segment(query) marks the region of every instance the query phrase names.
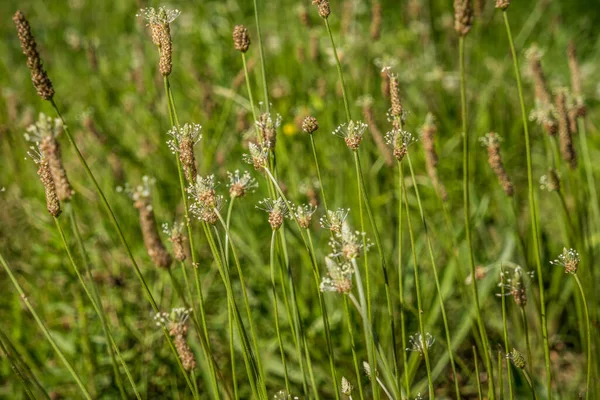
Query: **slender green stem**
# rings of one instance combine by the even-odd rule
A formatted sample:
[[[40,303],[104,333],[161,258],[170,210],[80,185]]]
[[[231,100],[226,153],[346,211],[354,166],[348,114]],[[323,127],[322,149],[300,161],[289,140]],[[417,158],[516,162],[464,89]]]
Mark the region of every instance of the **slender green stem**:
[[[415,176],[413,166],[411,161],[410,152],[408,152],[406,156],[408,163],[414,189],[426,238],[431,265],[435,283],[438,294],[439,304],[442,315],[446,338],[448,353],[452,370],[455,389],[456,398],[460,400],[460,392],[458,384],[458,380],[452,347],[452,341],[446,313],[442,291],[435,262],[435,258],[427,224],[422,203]]]
[[[505,353],[509,355],[509,348],[508,327],[507,322],[506,303],[506,299],[504,279],[504,272],[503,267],[501,264],[500,287],[501,291],[502,313],[503,330],[504,348]],[[509,395],[511,400],[513,400],[514,396],[512,382],[512,375],[511,370],[510,363],[507,363],[507,377],[509,388]],[[499,376],[502,376],[502,370],[499,366]]]
[[[524,307],[520,307],[520,310],[521,316],[524,332],[526,343],[528,362],[529,367],[531,372],[533,373],[533,363],[531,347],[530,342],[530,338],[528,326],[527,318]]]
[[[354,336],[354,329],[352,325],[351,315],[348,304],[348,300],[347,296],[344,296],[344,307],[345,315],[347,322],[348,333],[350,337],[351,341],[351,346],[353,358],[353,362],[355,371],[358,390],[361,400],[364,400],[364,396],[361,379],[362,377],[360,370],[359,362],[356,350],[356,346]]]
[[[234,203],[236,198],[237,197],[233,196],[230,199],[229,205],[226,218],[226,224],[225,247],[225,261],[226,265],[229,265],[229,237],[230,223],[233,206]]]
[[[523,374],[532,392],[533,399],[536,400],[537,400],[537,396],[533,382],[529,374],[526,369],[522,369]]]
[[[341,67],[341,64],[338,55],[337,50],[328,19],[324,19],[324,20],[330,40],[336,64],[338,75],[341,85],[344,104],[347,120],[349,123],[351,119],[351,115],[349,107],[349,103],[344,79]]]
[[[322,197],[326,215],[327,215],[328,209],[325,193],[324,187],[322,179],[318,160],[314,136],[311,132],[310,136],[311,146],[314,158],[320,189],[321,193],[321,197]]]
[[[465,228],[469,257],[471,276],[475,277],[476,273],[473,247],[471,231],[470,212],[470,174],[469,137],[467,131],[467,109],[466,88],[464,35],[459,38],[459,48],[460,78],[462,132],[463,138],[463,201]],[[473,279],[472,286],[472,293],[481,342],[483,349],[485,365],[489,380],[489,391],[490,399],[495,399],[494,383],[492,365],[487,334],[485,326],[482,319],[478,293],[477,280]]]
[[[253,117],[253,122],[258,120],[252,92],[247,64],[245,53],[241,53],[242,57],[243,67],[245,75],[245,79],[250,103],[252,115]],[[259,130],[258,125],[257,127],[255,123],[255,129],[257,136],[258,143],[262,143],[262,137]]]
[[[2,350],[1,354],[3,353],[4,357],[8,360],[13,370],[18,376],[29,399],[35,400],[35,396],[32,388],[28,378],[20,369],[16,361],[4,343],[4,337],[0,336],[0,350]]]
[[[256,0],[253,0],[254,9],[254,13],[257,31],[257,39],[261,64],[261,70],[263,82],[264,95],[264,99],[266,107],[266,112],[269,113],[270,111],[270,107],[268,93],[268,86],[266,76],[266,70],[264,52],[262,42],[261,33],[261,29],[259,19],[258,9]]]
[[[408,204],[408,198],[406,189],[404,183],[404,177],[402,164],[399,163],[400,178],[401,184],[401,190],[404,196],[404,203],[407,216],[409,235],[412,249],[415,285],[417,300],[417,306],[418,308],[417,313],[419,329],[421,335],[425,335],[425,330],[423,316],[424,311],[422,304],[422,297],[420,285],[419,268],[417,259],[415,242]],[[434,390],[429,357],[429,351],[427,346],[423,346],[423,355],[425,360],[429,390],[430,399],[435,400],[435,392]]]
[[[290,388],[287,367],[285,352],[283,346],[283,341],[281,337],[279,322],[278,305],[276,284],[275,277],[275,268],[274,264],[275,262],[274,258],[276,234],[276,231],[273,231],[271,237],[269,257],[269,261],[271,281],[272,289],[274,313],[275,324],[281,358],[284,374],[285,386],[287,393],[291,393]]]
[[[502,351],[498,349],[497,356],[498,380],[499,394],[499,399],[504,399],[504,394],[503,373],[503,362]]]
[[[407,348],[405,313],[404,286],[404,264],[402,261],[402,244],[403,230],[402,226],[403,204],[402,195],[403,179],[399,169],[398,176],[398,220],[397,224],[398,230],[398,288],[400,304],[400,325],[402,341],[402,348]],[[408,361],[407,351],[403,351],[403,365],[406,397],[410,399],[410,387]],[[398,162],[398,166],[400,169],[400,162]]]
[[[478,360],[476,346],[472,346],[473,355],[475,368],[475,373],[478,392],[478,396],[479,400],[483,399],[481,382],[479,368],[479,362]]]
[[[0,253],[0,262],[5,270],[27,308],[31,313],[46,338],[71,375],[74,379],[82,393],[83,397],[88,400],[92,400],[92,399],[82,380],[60,349],[51,335],[49,331],[31,304],[23,289],[17,280],[9,266],[2,255]]]
[[[585,117],[578,117],[578,127],[581,149],[582,147],[582,158],[583,158],[587,182],[591,200],[591,206],[597,230],[600,226],[600,212],[599,203],[596,186],[596,182],[594,177],[591,158],[588,145]]]
[[[536,265],[536,270],[539,289],[541,323],[543,340],[548,394],[548,399],[552,400],[552,375],[546,314],[545,293],[541,257],[541,249],[539,241],[539,228],[537,218],[537,207],[535,197],[532,167],[532,162],[530,136],[528,127],[527,114],[524,100],[519,63],[508,17],[507,11],[503,11],[503,16],[513,61],[519,96],[525,139],[527,162],[528,190],[529,200],[530,217],[532,228]]]
[[[575,273],[573,276],[576,282],[579,289],[584,307],[586,322],[587,356],[587,363],[586,386],[586,399],[590,399],[592,394],[591,389],[591,378],[593,365],[592,364],[592,348],[593,346],[591,338],[591,329],[589,311],[588,305],[582,283],[579,278]]]
[[[234,318],[232,306],[228,300],[228,325],[230,340],[230,347],[231,367],[233,384],[234,394],[234,399],[239,399],[238,387],[236,371],[236,365],[235,348],[234,344],[235,340],[234,333],[234,327],[233,322]]]

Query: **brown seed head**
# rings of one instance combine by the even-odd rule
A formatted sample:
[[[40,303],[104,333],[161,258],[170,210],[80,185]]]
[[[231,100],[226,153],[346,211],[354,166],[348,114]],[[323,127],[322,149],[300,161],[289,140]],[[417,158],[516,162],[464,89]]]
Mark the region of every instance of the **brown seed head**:
[[[48,161],[52,177],[55,184],[57,195],[61,201],[67,201],[71,199],[74,193],[68,178],[62,161],[60,145],[54,136],[49,135],[44,137],[40,143],[40,149]]]
[[[13,20],[16,26],[18,35],[21,45],[22,51],[27,57],[27,64],[30,70],[32,82],[39,96],[46,100],[51,100],[55,93],[52,83],[43,67],[41,59],[37,49],[37,45],[34,37],[31,31],[29,23],[21,11],[17,11],[13,16]]]
[[[390,112],[392,116],[398,118],[402,118],[403,114],[403,108],[400,96],[399,89],[399,83],[397,77],[394,75],[390,75],[390,88],[391,104],[391,108]]]
[[[527,50],[526,55],[529,61],[530,70],[535,83],[535,93],[536,99],[543,104],[552,104],[551,95],[547,85],[547,81],[541,62],[542,53],[535,43]]]
[[[439,181],[437,169],[438,157],[435,148],[435,135],[437,132],[437,128],[434,122],[434,118],[432,114],[428,114],[425,123],[422,128],[422,138],[423,148],[425,153],[426,169],[434,187],[444,202],[447,198],[447,192],[443,184]]]
[[[61,213],[60,203],[56,191],[55,185],[52,177],[49,163],[46,158],[42,157],[38,163],[38,169],[37,173],[44,187],[45,191],[46,203],[48,212],[54,217],[58,217]]]
[[[455,18],[454,25],[455,29],[459,36],[463,37],[467,35],[470,30],[472,26],[474,17],[473,14],[473,10],[471,0],[454,0],[454,13]]]
[[[278,230],[282,225],[284,221],[284,216],[280,211],[276,210],[273,211],[269,213],[268,221],[271,226],[273,230]]]
[[[374,0],[372,8],[371,21],[370,32],[370,36],[372,40],[379,40],[381,33],[382,11],[382,7],[378,0]]]
[[[496,0],[496,2],[495,7],[502,10],[506,10],[510,5],[511,0]]]
[[[196,360],[194,355],[187,341],[187,335],[188,329],[185,324],[175,322],[171,322],[170,327],[169,334],[174,338],[174,342],[176,350],[179,356],[184,369],[187,371],[190,371],[196,368]]]
[[[577,166],[577,157],[573,143],[572,132],[571,134],[567,105],[567,95],[565,89],[562,89],[557,92],[555,100],[556,102],[556,109],[558,116],[560,152],[563,158],[568,164],[571,169],[575,169]]]
[[[318,130],[319,127],[318,122],[316,118],[312,116],[308,116],[303,120],[302,125],[302,130],[306,133],[312,134],[313,133]]]
[[[312,4],[317,6],[319,15],[321,17],[326,20],[330,14],[330,10],[329,1],[327,0],[313,0]]]
[[[247,52],[251,43],[247,28],[243,25],[236,25],[233,30],[233,36],[234,48],[239,51],[243,53]]]
[[[191,184],[194,183],[197,175],[197,171],[193,146],[195,144],[191,137],[187,136],[183,136],[179,144],[179,157],[183,167],[187,181]]]
[[[138,209],[141,229],[144,243],[148,254],[155,265],[161,268],[169,268],[172,262],[171,257],[166,248],[159,234],[157,227],[149,193],[147,189],[146,191],[138,191],[133,193],[134,206]]]
[[[507,196],[512,197],[514,193],[513,185],[505,169],[500,152],[500,144],[501,138],[494,132],[489,132],[482,140],[482,144],[486,145],[488,152],[488,161],[492,169],[496,175],[503,189]]]

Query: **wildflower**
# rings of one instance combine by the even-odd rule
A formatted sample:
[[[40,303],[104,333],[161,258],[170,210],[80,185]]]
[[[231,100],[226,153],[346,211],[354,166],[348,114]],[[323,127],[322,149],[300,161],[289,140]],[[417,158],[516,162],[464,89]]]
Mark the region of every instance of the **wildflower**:
[[[473,16],[473,9],[471,4],[471,0],[454,0],[454,26],[457,33],[462,37],[466,36],[470,30],[472,26],[474,17]]]
[[[560,191],[560,178],[556,171],[551,167],[546,175],[541,176],[540,181],[540,188],[549,192],[556,191]]]
[[[181,262],[185,261],[186,257],[186,253],[184,243],[187,240],[183,234],[184,223],[180,222],[180,223],[175,222],[171,227],[166,223],[163,224],[163,232],[168,235],[173,247],[173,252],[176,260]]]
[[[196,162],[193,148],[202,138],[201,132],[202,126],[198,124],[191,124],[187,123],[180,127],[174,127],[166,133],[172,138],[167,143],[173,154],[179,153],[179,158],[185,173],[186,178],[189,184],[194,183],[197,171],[196,166]]]
[[[508,353],[506,357],[512,362],[514,366],[520,369],[524,369],[526,365],[525,359],[523,355],[517,350],[514,347],[512,351],[509,355]]]
[[[173,308],[170,314],[163,312],[157,313],[154,318],[157,326],[169,328],[169,336],[174,337],[174,344],[183,366],[186,371],[193,370],[196,366],[196,359],[187,341],[187,335],[188,331],[187,322],[192,309],[180,308]]]
[[[436,339],[429,333],[425,333],[425,337],[421,333],[417,333],[410,336],[409,341],[412,347],[405,349],[408,351],[418,352],[422,356],[426,350],[428,350],[432,346]]]
[[[516,304],[521,307],[525,307],[528,299],[527,295],[525,277],[533,278],[534,274],[534,271],[526,272],[519,266],[515,266],[511,276],[508,272],[501,271],[500,277],[501,281],[499,285],[505,287],[508,291],[507,295],[512,296]]]
[[[247,52],[251,43],[247,28],[243,25],[236,25],[233,30],[233,35],[234,48],[239,51],[243,53]]]
[[[37,44],[33,35],[28,21],[21,11],[17,11],[12,18],[17,28],[17,34],[20,41],[21,47],[23,54],[27,56],[27,64],[31,74],[31,79],[33,84],[36,89],[39,96],[46,100],[51,100],[55,92],[52,83],[43,67],[43,63],[37,50]]]
[[[437,170],[438,157],[435,150],[435,135],[437,132],[437,128],[432,114],[428,112],[425,123],[422,128],[421,133],[422,141],[425,154],[426,169],[434,187],[435,187],[441,197],[444,202],[447,198],[447,192],[443,184],[439,180]]]
[[[339,126],[333,133],[335,135],[340,137],[344,139],[347,145],[351,150],[356,151],[359,147],[364,135],[364,133],[368,126],[364,123],[359,121],[350,121]]]
[[[366,232],[352,231],[348,223],[344,222],[342,225],[341,232],[336,234],[334,238],[331,239],[330,244],[334,250],[333,255],[336,256],[340,256],[349,261],[359,257],[363,250],[367,251],[372,244],[368,241],[365,241]]]
[[[535,122],[543,127],[550,136],[555,136],[558,131],[558,125],[556,119],[556,109],[553,104],[549,103],[544,103],[540,101],[536,100],[535,106],[531,111],[529,116],[529,120]]]
[[[144,18],[147,22],[147,26],[150,26],[152,41],[158,47],[160,51],[159,70],[162,76],[166,76],[170,75],[172,67],[172,42],[170,32],[170,24],[180,15],[180,11],[176,9],[171,10],[161,6],[157,9],[151,7],[141,10],[136,16]]]
[[[195,202],[190,206],[190,210],[194,216],[200,220],[214,226],[219,219],[218,212],[222,209],[224,202],[223,195],[215,195],[214,200],[209,203],[203,202],[196,198]]]
[[[258,184],[254,178],[246,171],[240,177],[240,171],[236,169],[235,173],[227,172],[229,179],[229,193],[232,198],[237,198],[245,196],[246,193],[253,190],[258,187]]]
[[[410,132],[401,129],[393,128],[390,132],[386,133],[385,138],[386,138],[386,142],[393,150],[393,155],[398,161],[402,161],[406,155],[408,151],[408,147],[417,140]]]
[[[323,18],[323,19],[327,19],[330,14],[330,10],[329,1],[327,0],[312,0],[312,4],[317,6],[319,16]]]
[[[349,396],[352,394],[353,386],[345,377],[342,377],[341,380],[341,390],[344,395]]]
[[[349,293],[352,288],[352,280],[353,270],[352,265],[346,262],[340,262],[330,257],[326,257],[325,261],[328,272],[327,276],[322,278],[322,281],[320,285],[320,290],[323,292],[336,292],[344,294]]]
[[[306,133],[307,133],[311,134],[318,130],[319,127],[318,122],[316,118],[312,116],[308,116],[303,120],[302,125],[302,130]]]
[[[27,153],[31,159],[38,165],[38,169],[37,173],[44,187],[45,191],[46,204],[48,212],[54,217],[58,217],[61,213],[60,203],[57,194],[54,181],[51,174],[51,170],[49,162],[45,155],[41,151],[38,144],[38,147],[30,147],[31,151]]]
[[[580,260],[579,253],[575,249],[571,249],[563,248],[563,252],[559,255],[557,259],[550,262],[552,265],[564,267],[565,273],[575,275],[577,272]]]
[[[570,128],[567,104],[567,89],[558,89],[556,96],[556,108],[558,116],[559,136],[560,151],[563,158],[568,164],[571,169],[575,169],[577,166],[577,157],[573,143],[572,133]]]
[[[145,247],[150,258],[155,265],[162,268],[169,268],[172,262],[171,256],[168,252],[159,234],[151,201],[151,187],[156,181],[148,176],[143,176],[142,180],[142,184],[133,189],[126,185],[124,190],[134,202],[134,206],[139,212],[140,226]],[[124,189],[117,188],[118,192]]]
[[[342,226],[348,215],[350,209],[345,209],[341,208],[334,211],[330,210],[327,210],[327,217],[320,217],[320,223],[322,227],[331,231],[335,233],[341,233]]]
[[[264,145],[269,149],[274,149],[276,144],[277,134],[277,129],[281,124],[282,117],[278,114],[272,117],[270,113],[266,112],[262,112],[259,117],[259,118],[255,123],[258,128],[262,138]]]
[[[403,117],[404,113],[399,91],[399,84],[398,77],[394,74],[389,74],[390,84],[390,88],[391,106],[390,113],[394,118],[395,120],[400,119],[404,122]],[[400,128],[399,126],[396,128]]]
[[[60,201],[69,201],[72,197],[74,192],[68,179],[67,174],[62,161],[60,145],[56,139],[63,129],[63,124],[61,119],[53,119],[40,112],[38,121],[28,127],[25,135],[25,139],[39,144],[39,148],[41,152],[48,161],[52,178],[53,179],[57,194]]]
[[[513,185],[505,169],[500,152],[500,142],[504,139],[494,132],[490,132],[480,139],[481,144],[487,148],[488,152],[488,162],[496,175],[503,189],[507,196],[512,197],[514,193]]]
[[[300,226],[305,229],[309,229],[312,217],[318,207],[308,204],[303,205],[298,205],[294,213],[295,216]]]
[[[265,211],[269,214],[268,221],[274,231],[279,229],[283,223],[285,218],[288,217],[290,212],[287,204],[283,198],[280,197],[274,200],[269,198],[263,200],[259,202],[258,208]]]
[[[267,147],[260,147],[253,143],[249,143],[249,154],[243,154],[243,160],[248,163],[253,165],[256,170],[260,170],[267,167],[268,154],[269,150]]]
[[[194,201],[199,203],[208,207],[214,207],[216,203],[216,188],[217,184],[215,181],[215,175],[209,175],[205,177],[197,176],[195,182],[188,188],[188,192]]]

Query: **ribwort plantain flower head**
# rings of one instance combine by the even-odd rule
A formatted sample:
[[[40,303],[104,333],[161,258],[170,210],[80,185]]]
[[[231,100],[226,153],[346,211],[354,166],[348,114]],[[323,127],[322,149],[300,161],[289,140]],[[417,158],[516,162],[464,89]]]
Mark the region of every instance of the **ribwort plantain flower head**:
[[[169,237],[169,241],[172,243],[173,251],[176,260],[182,262],[187,258],[186,252],[184,246],[184,242],[188,239],[183,235],[184,222],[176,222],[171,226],[167,223],[162,224],[163,232]]]
[[[342,377],[341,380],[341,390],[343,394],[347,396],[351,396],[353,389],[353,385],[344,377]]]
[[[63,121],[59,118],[53,119],[41,112],[38,117],[38,121],[28,127],[24,136],[26,140],[36,143],[42,142],[46,137],[56,138],[63,132],[64,128]]]
[[[577,272],[580,261],[580,257],[579,254],[575,249],[571,249],[563,248],[562,252],[557,259],[550,262],[552,265],[564,267],[565,273],[575,275]]]
[[[372,245],[369,240],[365,240],[366,233],[363,232],[353,231],[348,223],[343,222],[341,232],[337,233],[330,241],[330,246],[332,247],[333,251],[332,255],[339,257],[343,257],[345,260],[350,261],[359,257],[363,251],[367,251]]]
[[[520,307],[525,307],[528,300],[526,286],[527,288],[527,283],[526,279],[532,279],[535,275],[534,271],[525,272],[520,266],[514,266],[512,272],[501,270],[500,277],[500,282],[497,286],[501,286],[506,290],[505,295],[508,296],[512,296],[516,304]],[[501,296],[501,293],[496,295]]]
[[[557,172],[551,167],[546,175],[541,176],[540,181],[540,188],[546,191],[551,192],[560,190],[560,178]]]
[[[312,134],[313,133],[318,130],[319,127],[317,119],[313,116],[308,116],[306,117],[305,117],[302,123],[302,130],[306,133]]]
[[[277,130],[281,124],[282,119],[281,115],[277,114],[273,115],[269,112],[264,111],[260,115],[258,119],[255,123],[258,128],[261,135],[264,146],[270,149],[274,149],[276,144],[277,136]],[[261,108],[263,107],[262,101],[260,104]]]
[[[524,369],[526,365],[525,359],[522,353],[521,353],[517,350],[514,347],[513,349],[506,357],[512,362],[515,367],[520,369]]]
[[[427,351],[435,343],[435,339],[430,333],[426,333],[423,335],[419,332],[409,337],[409,342],[411,346],[405,350],[409,351],[418,352],[422,357],[426,349]]]
[[[408,151],[408,147],[412,144],[418,140],[409,132],[405,130],[394,128],[390,132],[386,133],[385,138],[386,142],[393,150],[393,155],[398,161],[402,161],[406,155]]]
[[[353,268],[350,263],[343,261],[338,261],[337,259],[330,257],[326,257],[325,261],[328,272],[327,276],[323,277],[320,286],[321,292],[335,292],[345,294],[349,293],[352,288],[352,282]]]
[[[317,207],[310,204],[306,204],[302,205],[298,205],[295,209],[294,214],[300,226],[305,229],[308,229],[312,220],[312,216],[317,211]]]
[[[214,175],[210,175],[203,177],[198,175],[194,183],[188,188],[188,192],[194,202],[204,205],[208,207],[214,207],[216,203],[216,188],[217,184]]]
[[[234,173],[227,172],[229,180],[229,184],[228,184],[230,196],[233,198],[239,198],[245,196],[249,192],[253,192],[258,186],[257,182],[246,170],[241,176],[239,170],[235,170]]]
[[[289,217],[290,210],[288,205],[283,198],[280,197],[274,200],[269,198],[259,201],[259,203],[256,207],[268,213],[269,214],[268,221],[271,226],[272,230],[278,230],[282,225],[285,219],[285,218]]]
[[[350,122],[342,124],[332,133],[339,137],[343,138],[346,144],[351,150],[356,151],[359,147],[364,135],[368,125],[360,121],[350,121]]]
[[[222,208],[224,204],[224,199],[222,195],[216,195],[211,203],[200,202],[197,198],[194,203],[191,204],[190,209],[191,213],[199,220],[207,223],[214,226],[219,219],[218,213]]]
[[[203,138],[201,133],[202,127],[200,124],[190,123],[186,123],[182,126],[178,127],[174,127],[166,133],[171,138],[167,142],[168,147],[169,147],[173,154],[180,153],[181,151],[181,146],[180,146],[182,142],[189,142],[193,145],[195,145]]]
[[[341,208],[334,211],[332,210],[327,210],[327,216],[321,217],[320,220],[321,227],[329,230],[335,233],[340,233],[343,225],[349,213],[350,209],[345,209]]]
[[[233,30],[232,37],[233,35],[234,48],[239,51],[243,53],[247,52],[251,43],[250,37],[247,28],[243,25],[236,25]]]
[[[242,156],[243,160],[249,164],[253,165],[256,170],[261,170],[267,167],[268,161],[269,147],[261,147],[253,143],[249,143],[249,154],[245,154]]]

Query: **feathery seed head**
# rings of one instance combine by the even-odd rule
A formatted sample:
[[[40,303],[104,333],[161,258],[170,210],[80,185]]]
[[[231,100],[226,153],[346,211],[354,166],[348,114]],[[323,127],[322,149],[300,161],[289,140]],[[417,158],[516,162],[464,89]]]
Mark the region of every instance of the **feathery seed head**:
[[[364,123],[360,121],[350,121],[350,122],[342,124],[333,132],[333,134],[344,139],[346,144],[351,150],[356,151],[359,147],[362,140],[365,132],[368,126]]]
[[[261,170],[267,167],[268,156],[269,152],[269,147],[260,147],[254,143],[249,143],[249,154],[245,154],[242,156],[243,160],[249,164],[253,165],[256,170]]]
[[[216,188],[217,184],[215,181],[215,175],[210,175],[203,177],[198,175],[194,183],[188,188],[188,192],[192,198],[193,201],[208,207],[214,207],[216,203]]]
[[[405,350],[409,351],[418,352],[422,357],[425,350],[431,348],[435,341],[435,339],[430,333],[426,333],[423,336],[420,332],[410,336],[409,341],[411,346]]]
[[[417,140],[410,132],[401,129],[393,128],[390,132],[386,133],[385,138],[386,142],[393,150],[393,154],[398,161],[402,161],[406,155],[408,151],[408,146],[417,141]]]
[[[321,217],[320,219],[320,223],[322,227],[331,231],[335,233],[340,233],[343,225],[349,213],[350,209],[345,209],[341,208],[334,211],[332,210],[327,210],[327,216]]]
[[[245,196],[246,193],[255,191],[253,190],[259,186],[257,182],[246,170],[240,177],[240,171],[236,169],[235,173],[227,172],[229,179],[229,192],[231,197],[237,198]]]
[[[312,4],[317,6],[318,12],[320,17],[324,18],[322,19],[327,19],[330,14],[330,10],[329,1],[327,0],[312,0]]]
[[[467,35],[470,30],[472,26],[474,17],[472,3],[471,5],[471,0],[454,0],[454,25],[455,29],[459,36],[463,37]]]
[[[239,51],[243,53],[247,52],[251,43],[247,28],[243,25],[236,25],[233,30],[233,36],[234,48]]]
[[[579,253],[575,249],[571,249],[563,248],[563,252],[559,255],[557,259],[550,262],[552,265],[564,267],[565,273],[575,275],[577,272],[580,260]]]
[[[335,292],[345,294],[349,293],[352,288],[352,282],[353,268],[351,264],[347,262],[338,261],[336,258],[326,257],[325,261],[328,272],[327,276],[323,277],[320,286],[321,292]]]
[[[278,230],[282,225],[286,217],[289,217],[290,210],[288,205],[283,198],[279,197],[274,200],[269,198],[259,201],[259,203],[256,207],[268,213],[269,215],[268,220],[273,230]]]
[[[309,204],[302,205],[298,205],[295,209],[294,214],[299,224],[302,228],[307,229],[310,227],[311,220],[313,215],[316,211],[317,207],[313,205]]]
[[[307,133],[311,134],[318,130],[319,127],[318,122],[316,118],[312,116],[308,116],[303,120],[302,125],[302,130],[306,133]]]
[[[31,74],[32,83],[36,89],[39,96],[46,100],[51,100],[55,93],[52,83],[45,70],[37,48],[37,44],[33,35],[28,21],[21,11],[17,11],[12,18],[16,26],[18,36],[23,54],[27,56],[27,64]]]

